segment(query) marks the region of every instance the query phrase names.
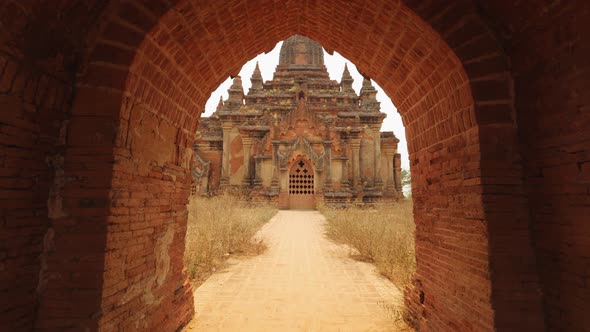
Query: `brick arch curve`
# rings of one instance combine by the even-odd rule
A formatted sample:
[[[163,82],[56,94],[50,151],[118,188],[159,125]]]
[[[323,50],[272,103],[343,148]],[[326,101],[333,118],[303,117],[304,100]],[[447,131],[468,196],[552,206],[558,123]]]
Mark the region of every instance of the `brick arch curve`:
[[[534,271],[528,233],[515,236],[496,224],[507,211],[517,213],[514,222],[526,226],[525,208],[501,200],[507,196],[494,185],[507,185],[521,191],[519,153],[517,149],[510,80],[502,53],[471,5],[461,2],[446,7],[417,1],[377,1],[367,4],[363,1],[338,2],[326,1],[313,8],[311,3],[288,2],[280,5],[270,1],[237,1],[209,4],[180,0],[172,7],[154,0],[147,3],[121,2],[101,24],[77,83],[67,149],[91,148],[98,152],[107,164],[113,163],[108,182],[108,209],[91,217],[104,217],[109,222],[96,233],[98,253],[108,248],[102,278],[90,282],[101,294],[97,302],[103,314],[87,323],[80,318],[81,327],[96,325],[105,329],[131,326],[144,316],[140,328],[175,329],[191,315],[190,289],[183,284],[182,255],[185,224],[184,209],[190,188],[188,168],[194,132],[208,93],[250,58],[293,33],[303,34],[354,61],[362,72],[377,81],[396,104],[406,126],[413,176],[413,189],[417,227],[418,291],[425,293],[426,303],[419,305],[411,290],[408,301],[426,329],[438,331],[461,329],[489,330],[501,325],[517,327],[524,323],[511,319],[510,312],[521,303],[538,301],[529,289],[523,298],[513,301],[509,293],[530,271],[509,272],[512,264],[500,265],[498,261],[518,262],[516,253],[502,253],[495,241],[523,241],[521,255]],[[540,324],[536,303],[519,312],[534,324]],[[79,161],[65,160],[74,175],[85,173]],[[81,318],[96,310],[96,305],[78,310]],[[87,187],[77,182],[66,184],[69,190]],[[52,317],[39,316],[40,325]],[[51,305],[43,299],[40,311]],[[499,197],[499,202],[487,198]],[[61,266],[49,266],[50,271]]]

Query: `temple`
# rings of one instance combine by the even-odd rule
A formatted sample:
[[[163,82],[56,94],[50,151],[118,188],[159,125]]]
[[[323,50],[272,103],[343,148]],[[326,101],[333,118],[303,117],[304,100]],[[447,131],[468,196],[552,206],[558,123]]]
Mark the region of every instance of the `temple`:
[[[380,132],[385,117],[376,98],[377,92],[368,78],[364,78],[359,95],[352,89],[353,79],[345,65],[341,81],[331,80],[324,64],[322,45],[298,34],[284,40],[280,53],[280,59],[272,80],[264,82],[257,64],[251,79],[252,86],[245,95],[240,78],[235,76],[226,101],[220,100],[216,112],[207,118],[203,118],[194,148],[195,154],[193,165],[193,193],[211,195],[226,191],[238,192],[253,200],[276,202],[280,208],[301,209],[313,208],[320,202],[329,205],[341,205],[393,201],[402,197],[400,173],[400,155],[397,151],[398,140],[392,132]]]

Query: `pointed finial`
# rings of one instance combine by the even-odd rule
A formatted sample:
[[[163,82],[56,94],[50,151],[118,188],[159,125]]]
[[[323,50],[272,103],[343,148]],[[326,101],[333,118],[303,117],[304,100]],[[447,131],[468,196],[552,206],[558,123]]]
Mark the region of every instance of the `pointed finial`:
[[[260,73],[259,64],[257,60],[256,65],[256,66],[252,75],[251,80],[251,86],[250,90],[253,91],[258,91],[263,89],[261,71]]]
[[[371,80],[368,77],[364,77],[362,87],[360,91],[360,95],[361,105],[364,110],[369,111],[379,111],[380,107],[380,103],[376,99],[377,91],[372,84]]]
[[[347,63],[345,63],[343,74],[343,77],[351,77],[351,75],[347,66]]]
[[[349,80],[352,84],[353,80],[353,79],[349,71],[346,62],[344,68],[341,81],[344,82],[349,82]]]
[[[224,104],[223,102],[223,98],[224,97],[220,96],[219,102],[216,109],[216,112],[218,112],[222,109]]]
[[[234,77],[232,87],[231,85],[230,90],[235,89],[241,89],[243,92],[242,82],[241,77],[239,75]]]
[[[374,89],[374,87],[373,87],[370,79],[366,77],[364,77],[363,80],[362,88]]]
[[[346,62],[344,68],[344,69],[341,80],[342,92],[343,92],[356,95],[356,93],[353,88],[352,85],[354,81],[349,71]]]
[[[261,72],[259,67],[259,63],[257,60],[256,65],[253,73],[253,77],[261,77]]]
[[[241,77],[240,76],[236,76],[233,81],[232,86],[228,90],[228,98],[225,104],[230,109],[243,105],[244,93]]]

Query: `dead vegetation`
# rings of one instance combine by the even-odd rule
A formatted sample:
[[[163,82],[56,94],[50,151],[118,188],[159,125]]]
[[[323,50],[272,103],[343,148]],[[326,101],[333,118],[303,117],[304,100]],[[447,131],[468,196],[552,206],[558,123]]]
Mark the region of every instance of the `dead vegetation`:
[[[232,255],[240,254],[247,255],[256,255],[262,253],[266,247],[262,240],[253,239],[256,232],[276,213],[277,209],[266,204],[252,206],[241,200],[236,196],[228,195],[223,195],[209,198],[201,197],[195,197],[190,200],[188,208],[188,218],[184,262],[190,279],[195,285],[199,285],[203,282],[214,272],[219,269],[225,260]]]
[[[411,199],[405,199],[396,204],[381,205],[375,208],[360,208],[354,207],[342,209],[320,208],[327,220],[327,233],[330,238],[338,242],[346,244],[351,247],[351,256],[356,259],[373,263],[379,269],[380,273],[392,281],[398,288],[403,290],[410,281],[414,273],[416,264],[415,255],[414,233],[415,227],[413,216]]]

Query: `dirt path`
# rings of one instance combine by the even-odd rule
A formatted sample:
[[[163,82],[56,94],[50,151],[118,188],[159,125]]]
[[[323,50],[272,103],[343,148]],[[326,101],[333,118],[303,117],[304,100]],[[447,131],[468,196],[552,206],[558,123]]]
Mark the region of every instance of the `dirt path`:
[[[212,276],[195,291],[196,314],[194,319],[184,331],[393,331],[393,322],[383,304],[401,302],[401,294],[393,284],[376,273],[373,265],[349,259],[347,249],[328,240],[324,235],[324,217],[316,211],[280,211],[268,224],[263,227],[257,236],[262,237],[269,248],[264,254],[256,257],[229,261],[228,267]]]

